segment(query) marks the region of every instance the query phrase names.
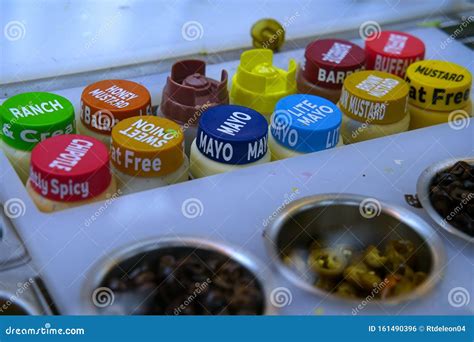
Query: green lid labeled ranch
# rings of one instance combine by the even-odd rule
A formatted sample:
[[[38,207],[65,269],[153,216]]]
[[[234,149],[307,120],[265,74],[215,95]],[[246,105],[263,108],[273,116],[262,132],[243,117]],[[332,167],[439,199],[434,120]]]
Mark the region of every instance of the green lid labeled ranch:
[[[2,141],[16,149],[30,151],[38,143],[50,137],[65,134],[75,133],[75,125],[74,106],[65,98],[55,94],[43,92],[32,92],[16,95],[6,100],[2,105],[0,109],[0,118]]]

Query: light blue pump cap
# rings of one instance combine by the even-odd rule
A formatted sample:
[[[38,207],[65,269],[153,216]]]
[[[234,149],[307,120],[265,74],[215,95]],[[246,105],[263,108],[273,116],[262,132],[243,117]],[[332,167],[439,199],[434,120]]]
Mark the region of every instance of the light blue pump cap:
[[[298,94],[294,94],[283,98],[277,103],[271,119],[271,134],[276,141],[285,147],[298,152],[307,153],[319,151],[335,147],[338,143],[339,139],[339,132],[342,121],[342,114],[338,107],[330,101],[324,98],[312,95]]]

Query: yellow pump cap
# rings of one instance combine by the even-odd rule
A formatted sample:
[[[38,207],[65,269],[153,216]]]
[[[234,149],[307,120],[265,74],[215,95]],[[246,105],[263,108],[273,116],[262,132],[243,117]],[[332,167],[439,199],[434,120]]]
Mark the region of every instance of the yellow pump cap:
[[[469,71],[465,68],[454,63],[438,60],[425,60],[411,64],[406,71],[406,80],[409,84],[410,88],[409,93],[409,103],[420,108],[435,111],[450,111],[463,108],[470,102],[470,93],[472,82],[472,77]]]
[[[395,75],[384,72],[373,70],[367,70],[354,73],[348,76],[344,81],[339,104],[344,114],[357,121],[373,124],[392,124],[400,121],[407,115],[408,93],[408,86],[402,79]]]
[[[248,107],[257,111],[269,118],[278,100],[288,95],[296,93],[296,79],[295,79],[297,64],[295,60],[291,59],[288,66],[288,71],[278,68],[273,65],[273,52],[268,49],[252,49],[242,53],[239,65],[235,74],[232,79],[232,86],[230,95],[232,103]]]

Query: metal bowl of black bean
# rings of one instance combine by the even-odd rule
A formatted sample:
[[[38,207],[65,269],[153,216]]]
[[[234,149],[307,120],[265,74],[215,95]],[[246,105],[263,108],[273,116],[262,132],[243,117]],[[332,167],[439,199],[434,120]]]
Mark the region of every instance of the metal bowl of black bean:
[[[83,292],[84,312],[89,314],[122,315],[254,315],[273,314],[275,309],[270,302],[269,288],[271,280],[265,268],[254,258],[229,245],[191,237],[182,237],[170,238],[166,237],[141,242],[118,250],[97,264],[91,271]]]
[[[448,232],[471,243],[474,243],[474,158],[470,157],[468,158],[458,158],[446,160],[436,163],[423,171],[419,177],[417,184],[417,195],[421,204],[429,216],[442,228]]]

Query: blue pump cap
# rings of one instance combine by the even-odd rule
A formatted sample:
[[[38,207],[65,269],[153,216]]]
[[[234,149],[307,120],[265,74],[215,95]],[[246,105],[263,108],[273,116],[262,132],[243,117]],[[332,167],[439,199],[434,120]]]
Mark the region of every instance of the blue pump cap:
[[[277,103],[271,119],[271,133],[276,141],[285,147],[298,152],[307,153],[323,150],[335,147],[338,143],[339,139],[339,131],[342,121],[342,114],[338,107],[330,101],[324,98],[312,95],[298,94],[294,94],[283,98]]]
[[[261,114],[254,110],[246,107],[234,105],[220,105],[209,108],[205,111],[200,118],[196,139],[196,144],[199,151],[209,159],[225,164],[238,165],[252,163],[264,157],[267,151],[268,130],[267,121]]]

